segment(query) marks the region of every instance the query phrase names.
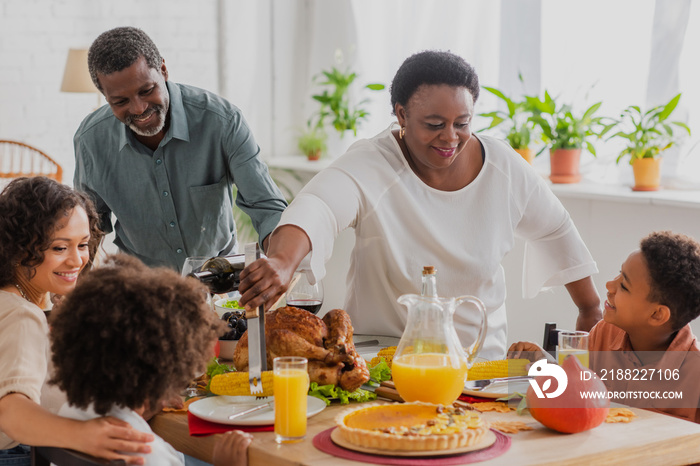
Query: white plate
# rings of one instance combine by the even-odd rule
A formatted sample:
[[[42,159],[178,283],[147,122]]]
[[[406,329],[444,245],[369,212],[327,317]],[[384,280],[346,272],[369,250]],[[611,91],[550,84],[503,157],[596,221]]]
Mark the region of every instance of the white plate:
[[[201,399],[190,404],[188,410],[197,417],[209,421],[223,424],[253,426],[268,425],[274,424],[274,410],[271,408],[265,408],[247,415],[231,420],[228,419],[229,416],[236,413],[258,405],[267,403],[273,399],[273,397],[268,397],[261,399],[257,399],[251,396],[213,396]],[[307,417],[314,416],[326,408],[326,404],[323,400],[311,396],[307,396]]]

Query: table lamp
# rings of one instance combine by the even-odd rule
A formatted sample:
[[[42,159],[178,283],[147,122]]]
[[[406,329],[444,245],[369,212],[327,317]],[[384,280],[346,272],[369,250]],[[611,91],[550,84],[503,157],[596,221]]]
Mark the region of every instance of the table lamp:
[[[100,97],[100,93],[93,83],[89,73],[87,57],[88,53],[88,49],[76,49],[70,48],[68,54],[62,82],[60,90],[63,92],[97,93],[97,106],[95,109],[99,108],[101,103]]]

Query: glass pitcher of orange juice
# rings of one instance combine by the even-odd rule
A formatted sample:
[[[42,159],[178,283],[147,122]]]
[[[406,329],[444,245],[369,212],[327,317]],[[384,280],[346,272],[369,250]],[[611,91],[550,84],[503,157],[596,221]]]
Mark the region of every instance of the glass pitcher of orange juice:
[[[396,389],[405,401],[418,401],[446,405],[451,405],[463,391],[468,368],[477,356],[483,344],[487,329],[487,320],[485,306],[479,299],[473,296],[465,296],[454,298],[409,294],[398,297],[398,302],[406,306],[408,310],[407,324],[392,361],[392,376]],[[453,315],[457,306],[464,302],[469,302],[476,307],[481,316],[481,325],[475,342],[467,354],[459,340],[453,324]]]

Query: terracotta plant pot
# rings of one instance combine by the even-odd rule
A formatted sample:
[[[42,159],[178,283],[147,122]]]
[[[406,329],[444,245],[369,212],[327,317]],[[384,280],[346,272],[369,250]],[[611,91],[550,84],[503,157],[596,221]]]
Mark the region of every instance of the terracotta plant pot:
[[[577,183],[582,179],[579,171],[581,148],[576,149],[556,149],[550,151],[550,164],[551,168],[550,179],[553,183]]]
[[[514,149],[517,153],[521,155],[528,163],[532,164],[535,156],[534,150],[528,148],[526,149]]]
[[[635,181],[635,185],[632,189],[635,191],[654,191],[659,190],[660,182],[660,170],[662,158],[658,157],[656,158],[644,158],[635,160],[632,165]]]
[[[307,152],[307,156],[308,160],[312,161],[319,160],[321,155],[321,151],[320,149],[314,152],[308,153]]]

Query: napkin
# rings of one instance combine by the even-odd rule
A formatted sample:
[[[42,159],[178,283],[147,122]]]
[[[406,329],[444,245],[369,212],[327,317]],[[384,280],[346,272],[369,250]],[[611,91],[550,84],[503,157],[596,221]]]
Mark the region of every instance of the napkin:
[[[493,398],[489,398],[473,396],[463,394],[461,395],[457,398],[461,401],[469,403],[473,403],[488,402],[494,401],[494,399]]]
[[[206,436],[219,433],[223,433],[232,430],[240,430],[246,432],[265,432],[274,430],[274,425],[256,426],[250,426],[232,425],[216,423],[204,420],[188,412],[187,414],[189,431],[190,436]]]

